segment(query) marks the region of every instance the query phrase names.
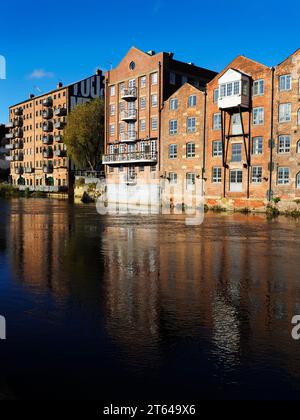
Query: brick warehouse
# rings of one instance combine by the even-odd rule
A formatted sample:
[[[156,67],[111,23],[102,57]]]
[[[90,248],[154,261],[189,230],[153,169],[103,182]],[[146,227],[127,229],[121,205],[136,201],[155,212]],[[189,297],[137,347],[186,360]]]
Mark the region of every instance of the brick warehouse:
[[[300,197],[300,168],[299,164],[300,152],[300,106],[299,102],[300,96],[300,49],[273,69],[242,56],[237,57],[213,80],[207,86],[207,143],[204,147],[206,156],[205,165],[205,193],[208,204],[220,204],[235,208],[244,206],[255,208],[265,206],[272,197],[279,197],[290,202]],[[243,97],[247,99],[247,104],[241,104]]]
[[[165,101],[180,87],[188,82],[197,87],[204,89],[206,85],[217,73],[197,67],[191,63],[186,63],[175,60],[172,53],[156,53],[152,51],[146,53],[133,47],[127,54],[116,68],[108,72],[106,76],[106,126],[105,141],[106,153],[103,159],[106,170],[108,202],[127,202],[129,194],[133,203],[140,202],[148,205],[149,199],[153,203],[159,204],[160,194],[160,177],[164,172],[163,163],[161,157],[163,152],[162,133],[162,113]]]
[[[11,130],[6,136],[9,142],[6,146],[10,153],[7,159],[10,163],[11,180],[12,184],[23,190],[27,188],[32,191],[61,192],[67,192],[69,188],[72,164],[68,158],[66,147],[63,142],[63,131],[69,113],[76,105],[104,95],[104,77],[101,71],[97,71],[95,75],[64,87],[60,82],[56,89],[39,96],[30,95],[29,99],[10,107],[9,112],[10,123],[6,126]]]

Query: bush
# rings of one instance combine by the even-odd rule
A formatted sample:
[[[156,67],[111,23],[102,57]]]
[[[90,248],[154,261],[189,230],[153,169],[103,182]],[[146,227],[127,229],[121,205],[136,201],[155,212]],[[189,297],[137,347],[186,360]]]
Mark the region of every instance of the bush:
[[[81,177],[82,178],[77,179],[75,183],[75,186],[78,187],[83,187],[85,184],[85,179]]]
[[[219,205],[215,205],[211,207],[210,206],[209,210],[215,212],[219,213],[222,212],[226,212],[227,210],[221,206]]]
[[[274,197],[273,196],[272,201],[274,204],[278,204],[281,200],[281,198],[279,197]]]
[[[269,204],[266,209],[266,213],[269,218],[271,218],[278,217],[280,214],[280,212],[278,208],[273,206],[270,204]]]
[[[0,185],[0,197],[4,198],[17,197],[21,196],[22,195],[18,189],[12,185],[11,184],[3,183],[1,184]]]

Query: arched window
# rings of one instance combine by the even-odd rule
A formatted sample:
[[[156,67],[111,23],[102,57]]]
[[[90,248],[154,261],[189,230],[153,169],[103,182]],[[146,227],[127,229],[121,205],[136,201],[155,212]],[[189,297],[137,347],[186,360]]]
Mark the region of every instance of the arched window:
[[[297,153],[300,154],[300,139],[297,143],[296,150]]]
[[[300,109],[298,109],[297,116],[297,125],[300,125]]]
[[[299,189],[300,189],[300,171],[296,176],[296,188]]]

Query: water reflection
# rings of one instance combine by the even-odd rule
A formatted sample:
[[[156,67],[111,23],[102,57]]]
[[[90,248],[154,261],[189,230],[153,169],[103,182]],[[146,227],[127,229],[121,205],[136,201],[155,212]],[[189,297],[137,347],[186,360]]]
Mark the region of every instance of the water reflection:
[[[85,355],[99,377],[107,368],[112,381],[117,379],[124,386],[113,366],[123,367],[131,379],[142,374],[154,395],[168,387],[175,393],[179,384],[191,395],[201,392],[207,397],[260,394],[268,388],[279,395],[300,391],[300,361],[299,344],[290,339],[291,318],[300,311],[300,270],[300,224],[286,219],[268,223],[263,216],[225,215],[207,215],[203,225],[196,227],[186,227],[184,216],[176,215],[171,216],[125,217],[99,216],[93,207],[71,206],[64,202],[41,200],[17,200],[11,202],[7,215],[6,236],[0,229],[1,247],[8,257],[11,281],[26,288],[26,293],[37,296],[34,301],[36,308],[42,310],[45,295],[50,296],[60,308],[59,322],[65,336],[69,338],[71,325],[78,321],[78,317],[90,327],[84,333],[94,342]],[[7,291],[1,300],[8,301],[10,297]],[[42,350],[37,343],[33,353]],[[136,384],[135,392],[142,392]]]

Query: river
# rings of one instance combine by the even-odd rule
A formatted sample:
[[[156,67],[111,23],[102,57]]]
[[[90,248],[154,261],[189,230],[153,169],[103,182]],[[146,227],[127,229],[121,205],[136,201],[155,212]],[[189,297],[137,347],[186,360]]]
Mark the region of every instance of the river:
[[[300,398],[300,342],[291,339],[291,318],[300,313],[300,223],[284,217],[268,221],[264,215],[218,214],[207,213],[201,226],[186,226],[184,215],[125,216],[100,216],[93,205],[74,205],[62,200],[34,199],[0,200],[0,314],[6,318],[7,340],[0,340],[0,399],[74,399],[171,401],[228,398]]]

